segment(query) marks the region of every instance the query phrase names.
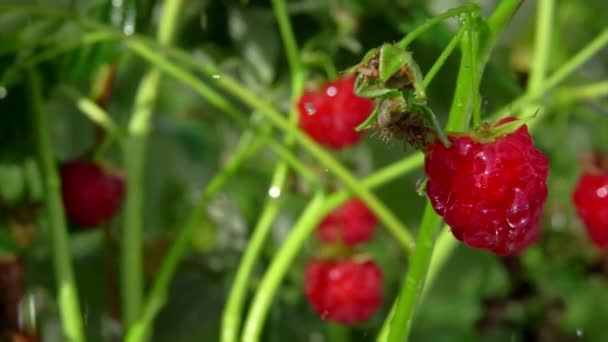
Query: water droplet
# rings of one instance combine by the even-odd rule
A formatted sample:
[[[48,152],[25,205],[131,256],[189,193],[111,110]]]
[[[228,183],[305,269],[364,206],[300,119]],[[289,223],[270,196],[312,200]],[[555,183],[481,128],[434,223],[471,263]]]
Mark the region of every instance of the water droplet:
[[[7,90],[4,86],[0,86],[0,99],[4,99],[5,98],[7,94]]]
[[[419,179],[416,182],[416,191],[419,196],[424,197],[426,194],[426,186],[428,182],[428,178],[424,177]]]
[[[135,27],[133,19],[130,19],[126,21],[123,27],[123,32],[127,35],[131,35],[134,33]]]
[[[581,337],[585,334],[584,333],[583,329],[579,328],[578,329],[577,327],[576,332],[577,337]]]
[[[273,186],[269,189],[268,194],[271,198],[277,198],[279,197],[281,193],[281,189],[280,188],[276,186]]]
[[[531,213],[530,212],[530,205],[526,195],[520,188],[516,188],[514,192],[514,198],[510,209],[507,213],[506,218],[508,225],[512,228],[519,228],[528,224],[530,220]]]
[[[337,94],[337,88],[335,86],[331,86],[327,88],[326,91],[327,96],[333,97],[334,96]]]
[[[212,75],[212,78],[215,79],[219,79],[222,77],[220,75],[216,74]]]
[[[608,196],[608,185],[600,188],[596,191],[597,196],[601,198]]]
[[[309,102],[308,102],[304,104],[306,112],[308,115],[312,115],[315,114],[316,110],[313,104]]]

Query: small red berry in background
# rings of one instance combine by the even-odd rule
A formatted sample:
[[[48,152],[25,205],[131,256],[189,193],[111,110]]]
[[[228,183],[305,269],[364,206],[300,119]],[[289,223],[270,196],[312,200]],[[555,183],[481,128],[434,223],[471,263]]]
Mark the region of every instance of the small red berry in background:
[[[122,178],[116,173],[104,168],[92,161],[82,159],[78,159],[69,162],[61,166],[60,171],[62,194],[64,207],[68,218],[84,228],[94,227],[105,222],[114,216],[118,210],[124,196],[124,183]]]
[[[356,144],[361,140],[363,132],[356,132],[355,128],[366,120],[374,108],[374,102],[369,99],[357,96],[353,91],[355,79],[351,77],[344,77],[337,80],[328,82],[318,91],[306,91],[298,101],[299,117],[299,125],[310,137],[323,146],[337,150]]]
[[[452,146],[448,149],[438,140],[426,146],[425,169],[428,180],[426,191],[435,210],[451,228],[453,235],[470,247],[489,250],[498,255],[510,255],[518,253],[539,238],[542,208],[547,196],[546,180],[548,171],[548,160],[535,146],[526,126],[522,125],[513,132],[490,138],[466,134],[448,134]],[[489,131],[515,119],[509,118],[485,129]]]
[[[351,199],[326,216],[319,225],[316,232],[319,239],[326,243],[332,243],[341,242],[347,245],[352,246],[367,241],[371,239],[377,227],[378,221],[374,214],[369,210],[365,203],[359,199]]]
[[[600,249],[605,249],[608,245],[608,169],[600,165],[582,173],[577,182],[572,197],[577,213],[583,222],[593,244]]]
[[[382,299],[382,284],[383,280],[382,271],[373,260],[358,262],[351,260],[313,260],[308,263],[305,272],[305,295],[315,311],[324,319],[345,325],[367,321],[376,311],[380,307]]]

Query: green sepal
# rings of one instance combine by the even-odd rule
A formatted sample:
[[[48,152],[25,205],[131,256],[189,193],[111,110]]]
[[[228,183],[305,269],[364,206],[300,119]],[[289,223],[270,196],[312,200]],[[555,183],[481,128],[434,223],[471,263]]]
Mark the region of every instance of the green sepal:
[[[379,108],[381,101],[376,101],[374,109],[372,112],[364,122],[359,125],[355,128],[355,131],[359,132],[366,129],[373,127],[374,123],[378,120],[377,119],[379,112]]]
[[[412,61],[412,55],[408,52],[397,47],[397,46],[390,44],[385,44],[380,48],[379,76],[382,83],[386,82],[394,75],[405,65],[410,65]]]

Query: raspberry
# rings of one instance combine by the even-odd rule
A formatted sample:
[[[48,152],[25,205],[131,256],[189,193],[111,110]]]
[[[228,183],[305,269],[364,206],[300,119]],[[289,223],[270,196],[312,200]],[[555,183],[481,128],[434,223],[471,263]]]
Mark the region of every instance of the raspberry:
[[[364,202],[358,199],[351,199],[325,217],[318,226],[317,235],[321,240],[327,243],[343,242],[344,244],[352,246],[369,240],[375,231],[378,222],[373,213],[369,210]]]
[[[96,226],[105,222],[115,215],[122,201],[124,194],[124,183],[121,177],[117,174],[103,168],[94,162],[83,159],[76,159],[61,166],[60,173],[63,202],[67,217],[83,228],[92,227]]]
[[[362,137],[363,133],[354,131],[356,127],[365,121],[374,109],[374,102],[369,99],[360,97],[354,94],[353,90],[355,79],[351,77],[346,77],[326,83],[319,92],[306,91],[298,101],[299,117],[299,125],[310,137],[320,144],[332,149],[338,150],[358,143]]]
[[[591,240],[597,248],[602,249],[608,247],[608,172],[603,171],[595,172],[586,171],[580,176],[572,196],[573,201],[578,215],[584,223]]]
[[[313,260],[308,263],[305,272],[305,294],[315,311],[324,319],[346,325],[361,322],[367,321],[381,305],[382,297],[382,271],[372,259],[360,263],[350,260]]]
[[[442,216],[456,238],[473,248],[486,249],[498,255],[509,255],[518,253],[539,238],[540,234],[539,224],[542,212],[542,207],[547,196],[546,180],[548,171],[548,162],[545,156],[536,149],[525,124],[513,132],[501,135],[492,139],[479,140],[476,136],[463,134],[449,134],[448,138],[452,144],[451,148],[446,148],[441,142],[437,141],[427,144],[425,160],[425,171],[428,177],[426,192],[435,211]],[[514,120],[509,118],[486,130],[496,129],[502,124]]]

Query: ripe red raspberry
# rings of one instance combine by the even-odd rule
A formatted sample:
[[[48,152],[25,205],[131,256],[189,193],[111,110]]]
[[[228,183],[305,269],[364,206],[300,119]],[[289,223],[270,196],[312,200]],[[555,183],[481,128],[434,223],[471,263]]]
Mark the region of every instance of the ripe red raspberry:
[[[464,134],[449,134],[448,138],[452,144],[451,148],[446,148],[439,140],[428,144],[426,148],[425,169],[428,179],[426,191],[436,212],[443,217],[457,239],[474,248],[487,249],[499,255],[507,255],[516,254],[539,238],[540,232],[539,224],[542,212],[542,207],[547,196],[546,180],[548,171],[548,162],[545,156],[536,149],[525,124],[513,132],[488,139],[480,140],[476,136]],[[493,127],[487,127],[485,131],[491,131],[504,123],[514,120],[509,118],[499,122]]]
[[[115,173],[103,168],[94,162],[83,159],[78,159],[69,162],[61,166],[60,173],[63,202],[67,217],[82,227],[94,227],[110,219],[117,212],[124,195],[124,185],[122,177]]]
[[[311,260],[307,266],[305,272],[305,284],[304,289],[306,297],[314,309],[323,319],[347,325],[367,321],[381,305],[382,297],[382,283],[383,279],[382,272],[373,259],[361,263],[350,260]]]
[[[369,210],[364,202],[358,199],[351,199],[329,214],[322,220],[317,229],[317,236],[323,241],[327,243],[334,243],[340,241],[347,245],[355,245],[367,241],[372,237],[378,223],[374,214]]]
[[[580,176],[572,196],[577,213],[583,222],[594,245],[600,249],[608,248],[608,172],[603,171],[593,172],[586,171]]]
[[[354,95],[353,88],[355,79],[351,77],[345,77],[337,80],[328,82],[317,92],[306,91],[298,101],[299,117],[299,125],[308,135],[320,144],[330,148],[338,150],[355,144],[359,142],[363,134],[362,132],[356,132],[355,127],[364,122],[374,109],[374,104],[372,100]]]

